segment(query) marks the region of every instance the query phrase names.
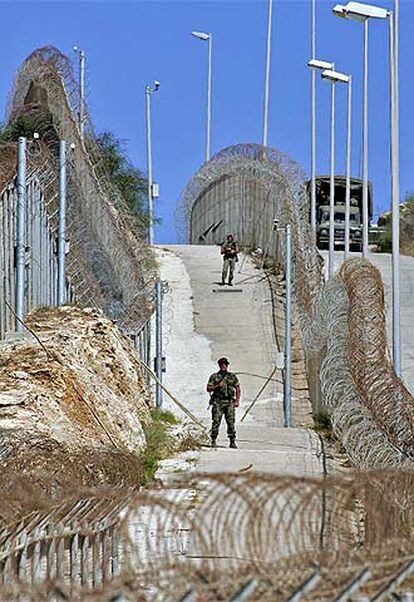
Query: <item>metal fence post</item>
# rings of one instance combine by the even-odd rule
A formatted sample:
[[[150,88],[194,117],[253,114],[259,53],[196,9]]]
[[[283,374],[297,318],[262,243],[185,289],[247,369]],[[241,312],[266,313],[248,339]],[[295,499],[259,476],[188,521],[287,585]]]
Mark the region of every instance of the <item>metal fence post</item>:
[[[65,272],[66,242],[66,142],[61,139],[60,144],[59,169],[59,215],[58,238],[58,295],[57,303],[59,306],[65,304],[66,300],[66,276]]]
[[[160,408],[162,404],[162,390],[159,382],[162,381],[162,282],[158,281],[156,284],[156,367],[156,374],[158,381],[156,384],[156,407]]]
[[[113,577],[119,576],[120,572],[120,530],[119,525],[114,525],[112,535],[112,551],[111,549],[112,556],[112,573]]]
[[[291,226],[288,224],[285,229],[285,234],[286,238],[285,243],[285,251],[286,255],[285,260],[286,298],[285,311],[285,361],[284,398],[284,427],[291,427]]]
[[[24,319],[25,308],[24,299],[25,275],[25,250],[26,246],[25,241],[26,219],[26,149],[27,141],[25,137],[19,137],[18,146],[18,198],[17,213],[16,236],[16,299],[15,304],[16,320],[15,329],[20,332],[23,330],[23,325],[20,321]]]

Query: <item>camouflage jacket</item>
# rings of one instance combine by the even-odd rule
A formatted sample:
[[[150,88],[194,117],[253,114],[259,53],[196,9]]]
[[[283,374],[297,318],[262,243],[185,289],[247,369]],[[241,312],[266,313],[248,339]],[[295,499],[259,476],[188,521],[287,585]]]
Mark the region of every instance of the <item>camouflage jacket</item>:
[[[211,395],[210,402],[222,402],[234,400],[236,397],[236,388],[239,384],[239,381],[236,375],[230,372],[222,372],[221,371],[212,374],[209,379],[208,385],[215,385],[219,384],[221,380],[225,380],[225,385],[220,388],[214,390]]]
[[[221,246],[221,250],[223,255],[223,259],[236,258],[237,258],[237,243],[234,241],[230,243],[226,241]]]

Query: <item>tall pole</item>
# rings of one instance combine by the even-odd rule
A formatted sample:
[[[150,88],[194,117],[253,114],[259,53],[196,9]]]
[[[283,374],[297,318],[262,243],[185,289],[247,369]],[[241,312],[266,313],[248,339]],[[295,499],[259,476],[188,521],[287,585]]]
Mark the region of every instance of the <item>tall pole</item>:
[[[156,383],[156,407],[160,408],[162,404],[162,389],[159,383],[162,381],[162,282],[157,280],[156,287],[156,359],[156,367],[156,375],[159,382]]]
[[[25,137],[19,137],[18,144],[18,184],[17,191],[18,195],[16,227],[16,292],[15,305],[16,321],[15,323],[16,331],[21,332],[23,329],[22,321],[24,320],[25,308],[24,299],[25,277],[25,252],[26,242],[25,238],[26,222],[26,151],[27,141]]]
[[[273,0],[268,0],[268,10],[267,33],[266,67],[265,74],[264,106],[263,113],[263,134],[262,143],[265,148],[268,142],[268,115],[269,95],[270,73],[271,49],[272,20],[272,14]]]
[[[344,257],[345,261],[349,258],[350,242],[350,188],[351,156],[351,129],[352,107],[352,77],[349,76],[347,95],[347,127],[346,150],[346,184],[345,207],[345,238]]]
[[[401,377],[401,350],[400,327],[400,282],[399,247],[399,135],[398,76],[398,36],[397,32],[398,26],[398,0],[394,3],[395,12],[390,11],[389,16],[390,92],[390,106],[391,176],[392,216],[392,336],[393,362],[396,375]]]
[[[311,231],[314,238],[316,238],[316,74],[315,69],[311,69]],[[316,0],[312,0],[311,7],[311,59],[315,60],[316,54]]]
[[[79,120],[79,124],[80,134],[82,141],[84,138],[84,132],[85,110],[85,62],[86,58],[83,50],[80,50],[79,55],[79,85],[80,97]]]
[[[331,126],[330,149],[330,201],[329,206],[330,210],[329,215],[329,247],[328,270],[329,278],[333,277],[334,269],[334,237],[335,233],[334,228],[334,218],[335,196],[335,83],[331,81]]]
[[[212,84],[212,34],[210,33],[208,37],[208,78],[207,101],[207,110],[206,133],[206,162],[210,160],[211,142],[211,106]]]
[[[285,315],[285,351],[284,366],[285,370],[284,389],[284,423],[285,427],[291,427],[291,227],[288,223],[285,228],[285,250],[286,254],[285,261],[286,298]]]
[[[63,140],[60,141],[59,170],[59,212],[58,235],[58,273],[57,302],[59,306],[64,305],[66,301],[66,268],[65,264],[66,258],[66,204],[67,200],[66,195],[66,142]]]
[[[148,187],[147,191],[148,197],[149,222],[148,227],[148,239],[149,245],[153,245],[154,241],[154,223],[152,186],[153,182],[152,165],[152,152],[151,129],[151,88],[147,84],[146,89],[146,120],[147,142],[147,160],[148,182]]]
[[[362,150],[363,194],[362,206],[363,212],[363,221],[362,250],[363,256],[367,256],[368,252],[368,23],[369,19],[364,19],[364,33],[363,66],[363,146]]]

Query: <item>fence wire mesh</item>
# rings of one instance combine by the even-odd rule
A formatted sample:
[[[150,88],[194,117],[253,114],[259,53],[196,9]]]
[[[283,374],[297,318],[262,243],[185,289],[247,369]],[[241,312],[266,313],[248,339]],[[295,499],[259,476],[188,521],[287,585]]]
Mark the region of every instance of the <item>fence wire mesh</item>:
[[[97,142],[86,106],[85,123],[85,139],[81,141],[75,116],[80,104],[78,87],[74,79],[70,60],[55,48],[47,47],[35,51],[28,57],[17,74],[8,106],[7,117],[10,123],[20,116],[27,116],[46,147],[40,147],[49,169],[49,181],[46,186],[48,190],[56,189],[58,172],[59,140],[66,140],[67,144],[74,146],[68,154],[67,164],[68,180],[68,236],[70,243],[68,262],[68,276],[74,280],[73,288],[76,292],[76,299],[84,305],[96,303],[125,330],[134,330],[140,327],[152,311],[156,268],[152,252],[145,242],[145,227],[143,222],[133,216],[118,190],[112,183],[105,169],[102,151]],[[2,161],[1,181],[7,182],[13,178],[15,166],[10,159],[5,166]]]

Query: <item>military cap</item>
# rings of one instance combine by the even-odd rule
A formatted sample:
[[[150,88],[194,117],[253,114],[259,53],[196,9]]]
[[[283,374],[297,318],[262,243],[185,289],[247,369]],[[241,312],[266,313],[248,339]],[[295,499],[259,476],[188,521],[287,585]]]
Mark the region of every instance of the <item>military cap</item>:
[[[217,363],[220,365],[220,364],[224,363],[228,365],[230,364],[229,360],[225,357],[222,357],[218,359]]]

